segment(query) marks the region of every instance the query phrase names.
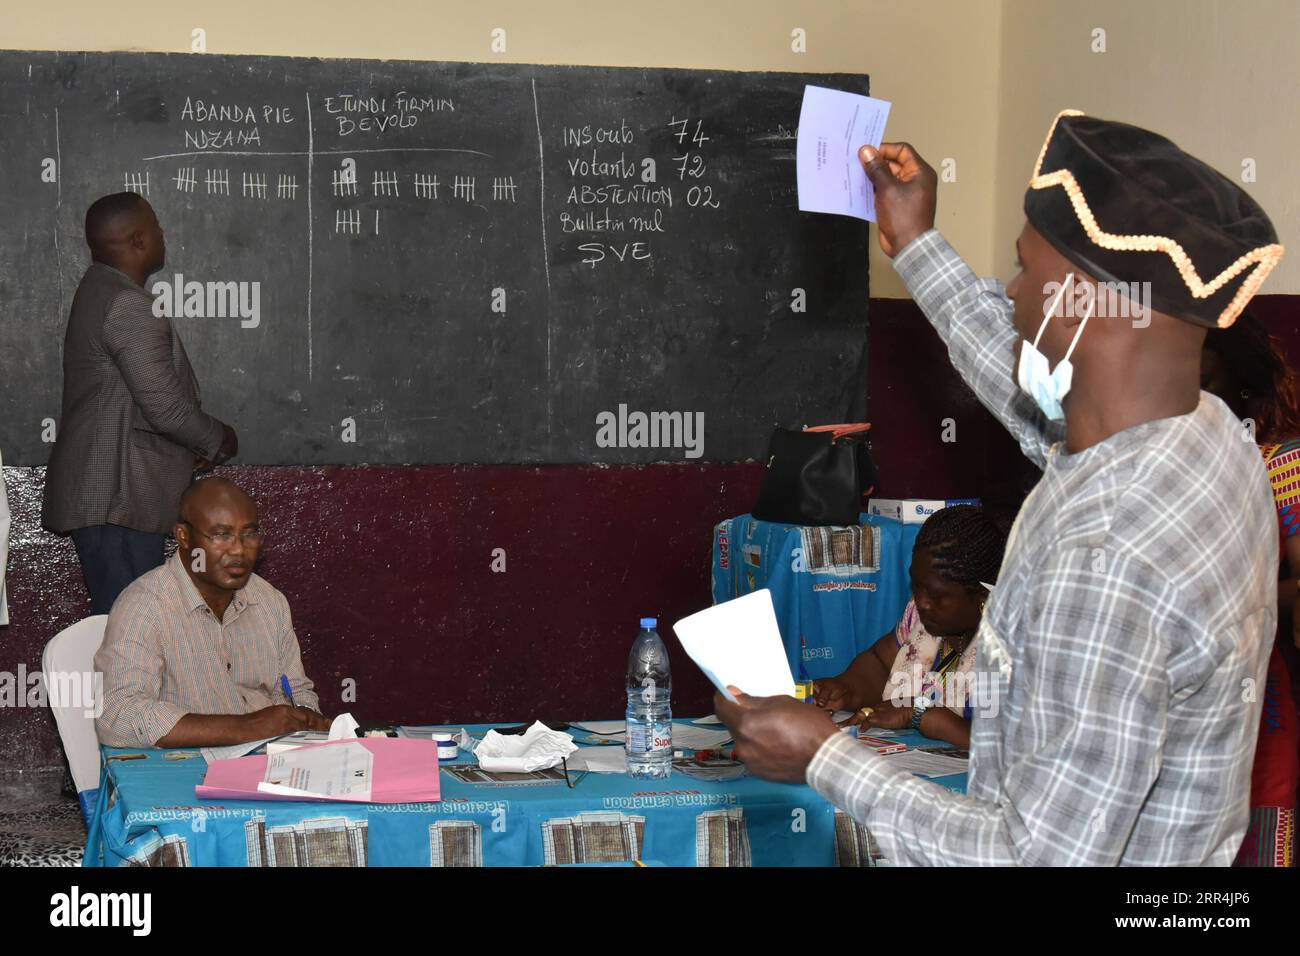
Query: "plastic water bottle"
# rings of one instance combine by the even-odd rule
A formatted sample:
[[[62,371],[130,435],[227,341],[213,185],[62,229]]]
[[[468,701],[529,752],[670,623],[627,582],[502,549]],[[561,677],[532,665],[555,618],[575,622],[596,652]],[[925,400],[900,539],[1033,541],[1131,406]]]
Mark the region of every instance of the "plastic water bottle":
[[[668,777],[672,768],[672,732],[670,663],[665,645],[656,630],[657,619],[648,617],[640,620],[641,630],[630,652],[626,680],[627,699],[626,720],[626,740],[627,768],[630,776],[641,779],[662,779]]]

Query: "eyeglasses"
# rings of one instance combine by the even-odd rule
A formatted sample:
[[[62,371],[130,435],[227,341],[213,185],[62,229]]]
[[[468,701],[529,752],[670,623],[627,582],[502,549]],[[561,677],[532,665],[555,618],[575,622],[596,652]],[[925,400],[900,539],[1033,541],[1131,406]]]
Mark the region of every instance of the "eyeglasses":
[[[214,533],[206,533],[196,528],[190,522],[184,521],[186,525],[197,534],[209,539],[212,543],[220,548],[226,548],[232,545],[237,536],[244,545],[255,547],[262,543],[265,534],[259,530],[248,530],[237,535],[232,532],[221,531]]]

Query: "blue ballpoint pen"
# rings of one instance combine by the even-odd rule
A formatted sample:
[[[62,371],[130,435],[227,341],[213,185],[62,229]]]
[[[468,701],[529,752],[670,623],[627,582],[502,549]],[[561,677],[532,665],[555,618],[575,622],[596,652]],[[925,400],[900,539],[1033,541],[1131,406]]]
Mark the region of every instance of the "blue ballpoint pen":
[[[291,706],[297,707],[296,706],[288,679],[286,675],[282,674],[280,680],[283,691]]]

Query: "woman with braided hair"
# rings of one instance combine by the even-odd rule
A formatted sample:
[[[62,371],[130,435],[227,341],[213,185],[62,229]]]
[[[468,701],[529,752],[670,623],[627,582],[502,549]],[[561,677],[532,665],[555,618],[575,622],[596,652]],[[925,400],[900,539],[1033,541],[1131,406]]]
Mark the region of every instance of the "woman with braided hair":
[[[1300,570],[1300,401],[1297,396],[1297,380],[1277,343],[1257,318],[1245,311],[1231,327],[1208,332],[1203,350],[1201,387],[1224,401],[1235,415],[1251,427],[1266,464],[1277,509],[1280,555],[1278,595],[1278,630],[1273,642],[1265,681],[1264,698],[1251,781],[1250,823],[1235,863],[1244,866],[1294,866],[1295,813],[1300,765],[1300,733],[1294,689],[1295,648],[1300,647],[1300,621],[1297,574]]]
[[[974,639],[988,595],[987,585],[995,583],[1005,542],[1003,534],[980,506],[956,505],[939,510],[928,518],[915,541],[910,568],[912,596],[897,627],[855,658],[843,675],[816,682],[816,704],[827,709],[856,711],[848,723],[895,729],[914,727],[926,736],[968,748],[972,705],[969,699],[976,655]]]

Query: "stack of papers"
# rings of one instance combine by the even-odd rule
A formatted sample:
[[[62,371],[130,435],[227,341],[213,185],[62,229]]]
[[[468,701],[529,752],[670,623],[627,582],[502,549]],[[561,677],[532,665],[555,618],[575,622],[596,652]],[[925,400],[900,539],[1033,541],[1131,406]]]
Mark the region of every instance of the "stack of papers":
[[[238,758],[250,753],[277,738],[267,738],[233,745],[201,748],[202,755],[209,765],[217,761]]]
[[[716,748],[731,740],[730,732],[724,728],[718,729],[677,722],[672,722],[672,741],[674,749],[688,749],[695,750]],[[581,723],[572,723],[572,727],[589,731],[601,737],[624,737],[626,733],[625,721],[589,721]]]
[[[945,756],[939,753],[929,753],[917,750],[907,750],[906,752],[888,755],[882,758],[890,762],[890,766],[906,770],[914,774],[928,778],[940,777],[967,772],[969,761],[963,758]]]
[[[354,738],[359,725],[349,712],[334,717],[329,732],[313,731],[304,731],[232,745],[200,748],[205,759],[210,765],[219,760],[235,759],[250,753],[266,745],[268,755],[303,746],[335,740]]]
[[[339,740],[292,750],[271,757],[251,756],[215,761],[208,766],[203,783],[196,787],[196,796],[205,799],[304,800],[387,803],[437,801],[440,797],[437,746],[436,742],[383,737]]]
[[[331,739],[328,732],[320,731],[301,731],[266,742],[266,751],[269,756],[313,744],[326,742]]]

